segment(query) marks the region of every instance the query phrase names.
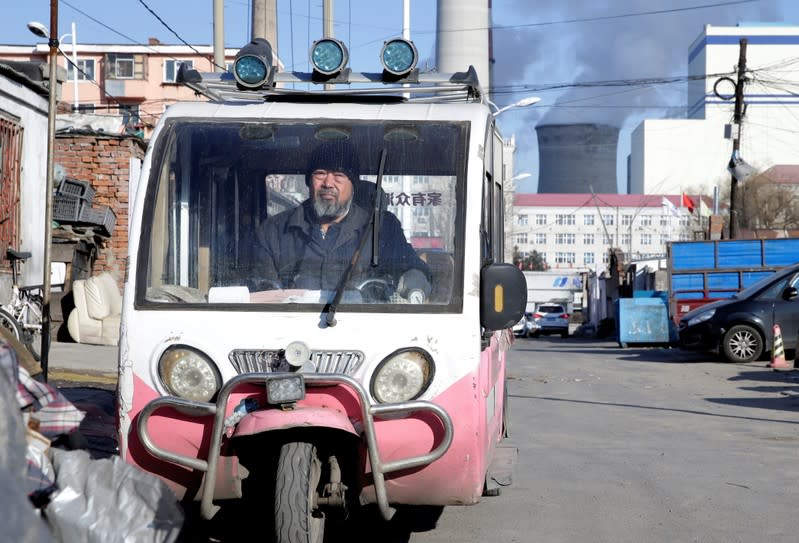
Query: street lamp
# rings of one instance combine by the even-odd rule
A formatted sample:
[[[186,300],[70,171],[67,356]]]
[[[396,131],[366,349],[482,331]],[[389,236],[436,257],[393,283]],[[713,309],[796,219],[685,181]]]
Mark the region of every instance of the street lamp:
[[[488,104],[494,108],[493,116],[496,117],[502,113],[508,110],[515,108],[526,107],[537,103],[542,99],[539,97],[530,96],[522,99],[512,104],[500,108],[495,104],[489,100],[486,100]]]
[[[48,37],[49,53],[49,82],[47,156],[47,165],[45,195],[45,213],[43,261],[42,309],[41,365],[43,378],[47,383],[48,375],[50,340],[51,263],[52,224],[53,206],[53,192],[56,112],[57,84],[57,58],[59,43],[57,36],[58,12],[58,0],[50,0],[50,32],[49,36],[44,26],[39,23],[29,23],[28,28],[37,36]]]
[[[79,107],[78,72],[76,41],[76,25],[74,21],[71,24],[71,32],[61,36],[59,40],[59,45],[67,36],[71,37],[71,62],[73,69],[73,111],[78,111]],[[46,26],[36,21],[27,22],[27,28],[35,35],[42,38],[48,38],[48,31]],[[66,55],[62,50],[61,52],[66,58]]]

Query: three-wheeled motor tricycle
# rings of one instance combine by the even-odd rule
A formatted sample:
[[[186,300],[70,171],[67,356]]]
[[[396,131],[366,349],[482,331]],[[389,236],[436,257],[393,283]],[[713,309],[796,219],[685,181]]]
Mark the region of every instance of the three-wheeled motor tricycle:
[[[473,69],[453,74],[419,73],[414,44],[400,38],[383,44],[383,73],[355,73],[346,68],[346,49],[335,39],[318,40],[312,48],[313,73],[280,72],[267,41],[256,38],[238,53],[232,72],[202,74],[183,65],[177,78],[209,100],[175,104],[165,111],[151,138],[131,214],[129,259],[122,313],[118,405],[120,453],[125,460],[164,479],[182,500],[197,502],[204,518],[213,518],[221,501],[267,495],[277,542],[322,541],[326,516],[337,510],[373,503],[387,520],[400,504],[439,506],[471,504],[497,489],[491,473],[507,426],[506,354],[514,337],[510,329],[524,314],[527,289],[522,272],[504,261],[503,143]],[[319,147],[349,149],[353,156],[313,162]],[[341,211],[323,211],[317,199],[336,198],[352,192]],[[411,280],[392,266],[416,267]],[[269,481],[269,488],[248,486],[248,480]]]

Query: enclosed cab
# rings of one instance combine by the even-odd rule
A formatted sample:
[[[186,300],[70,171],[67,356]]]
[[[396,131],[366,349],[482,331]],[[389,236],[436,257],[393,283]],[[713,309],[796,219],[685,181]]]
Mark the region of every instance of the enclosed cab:
[[[351,504],[376,502],[387,519],[394,504],[470,504],[479,500],[505,430],[505,358],[526,302],[526,286],[520,270],[502,262],[504,247],[502,141],[471,69],[459,74],[425,74],[389,61],[416,58],[411,43],[397,39],[398,53],[382,48],[387,67],[382,74],[357,74],[325,64],[311,74],[277,73],[263,39],[255,41],[239,53],[234,73],[206,74],[181,70],[179,78],[210,100],[171,106],[161,118],[148,148],[132,214],[128,277],[125,286],[120,345],[119,424],[121,454],[127,461],[162,477],[183,500],[199,500],[205,517],[214,516],[217,500],[241,497],[263,473],[275,488],[258,490],[274,496],[277,540],[294,542],[294,530],[318,539],[326,511]],[[336,40],[321,40],[320,59],[347,55]],[[296,489],[308,499],[298,507]]]

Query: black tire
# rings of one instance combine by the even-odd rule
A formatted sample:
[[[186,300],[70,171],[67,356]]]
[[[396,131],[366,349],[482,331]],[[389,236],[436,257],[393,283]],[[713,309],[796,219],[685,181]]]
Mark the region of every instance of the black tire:
[[[299,442],[285,443],[281,448],[276,472],[274,510],[276,543],[322,543],[324,536],[324,516],[314,506],[321,474],[321,463],[318,458],[315,446],[309,443]]]
[[[530,337],[534,338],[538,338],[540,335],[540,333],[538,332],[534,332],[530,334]]]
[[[724,336],[722,340],[722,351],[727,360],[734,363],[746,363],[758,360],[763,353],[764,347],[764,342],[759,332],[751,326],[742,324],[733,326]]]
[[[569,332],[567,331],[563,332],[561,332],[561,337],[564,338],[568,338],[569,336]]]
[[[0,325],[13,334],[16,339],[22,341],[22,333],[19,324],[13,316],[7,311],[3,309],[0,309]]]

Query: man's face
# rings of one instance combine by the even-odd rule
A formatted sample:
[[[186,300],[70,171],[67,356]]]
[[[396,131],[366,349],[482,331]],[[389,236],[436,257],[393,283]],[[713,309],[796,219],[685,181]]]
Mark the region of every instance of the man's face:
[[[353,194],[353,186],[348,176],[342,172],[318,168],[311,173],[311,190],[315,210],[319,218],[333,221],[346,215],[349,210]]]

